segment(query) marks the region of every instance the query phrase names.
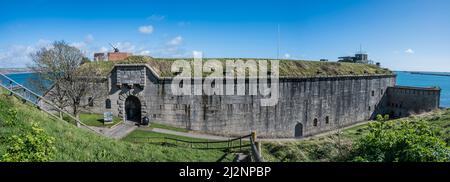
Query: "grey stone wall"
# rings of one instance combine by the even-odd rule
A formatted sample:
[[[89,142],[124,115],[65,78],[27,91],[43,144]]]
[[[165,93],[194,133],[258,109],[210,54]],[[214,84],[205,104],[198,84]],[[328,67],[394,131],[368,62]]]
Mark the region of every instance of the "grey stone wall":
[[[395,85],[395,75],[373,76],[323,77],[311,78],[290,78],[280,79],[280,95],[278,105],[268,107],[259,105],[261,97],[248,95],[244,96],[180,96],[172,95],[170,85],[171,79],[158,79],[148,69],[145,73],[147,81],[143,87],[131,87],[117,84],[117,67],[109,75],[109,98],[112,102],[112,108],[107,110],[120,117],[124,116],[124,100],[131,95],[137,96],[141,101],[143,108],[142,117],[147,116],[153,121],[179,127],[211,133],[226,135],[240,135],[247,134],[252,131],[257,131],[258,135],[264,137],[294,137],[296,125],[301,122],[303,136],[313,135],[319,133],[373,118],[378,113],[385,112],[380,110],[387,88]]]
[[[439,108],[440,96],[440,88],[425,88],[411,87],[397,86],[395,87],[389,87],[387,92],[386,113],[390,115],[393,118],[404,117],[408,116],[412,114],[419,114],[424,112],[428,112]]]
[[[142,117],[148,116],[152,122],[156,122],[203,132],[230,136],[245,135],[252,131],[256,131],[260,137],[285,137],[289,138],[298,136],[301,129],[301,136],[307,136],[312,135],[374,118],[378,114],[389,114],[393,117],[403,117],[412,114],[430,111],[439,108],[440,88],[419,88],[395,86],[396,75],[356,76],[322,77],[302,78],[280,78],[279,87],[280,96],[278,104],[274,106],[261,106],[260,102],[261,96],[246,95],[242,96],[235,95],[231,96],[224,95],[178,96],[172,94],[171,87],[172,78],[159,78],[153,74],[151,69],[143,65],[116,65],[109,75],[107,81],[98,84],[98,89],[105,89],[107,94],[104,99],[95,100],[93,107],[87,108],[86,112],[95,113],[112,112],[117,116],[125,119],[125,101],[130,96],[136,96],[141,102]],[[106,99],[111,102],[110,108],[106,108]],[[85,98],[82,102],[87,102],[89,98]]]

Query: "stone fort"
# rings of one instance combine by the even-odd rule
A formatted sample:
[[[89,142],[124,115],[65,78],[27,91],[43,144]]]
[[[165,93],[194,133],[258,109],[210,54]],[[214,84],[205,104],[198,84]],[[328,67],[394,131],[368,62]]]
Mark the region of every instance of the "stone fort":
[[[113,65],[99,85],[99,89],[106,89],[108,94],[103,100],[96,100],[87,112],[100,113],[109,112],[128,121],[141,121],[143,117],[148,117],[150,121],[201,132],[229,136],[234,136],[247,134],[251,131],[256,131],[260,137],[275,138],[288,138],[309,136],[372,119],[378,114],[389,114],[391,118],[402,117],[417,113],[426,112],[439,108],[440,88],[421,88],[396,86],[396,75],[392,72],[374,65],[367,64],[295,61],[286,61],[280,62],[279,92],[279,102],[273,106],[261,106],[259,96],[247,95],[196,95],[182,96],[172,94],[171,87],[174,74],[170,72],[169,61],[153,59],[147,63],[122,64],[118,63]]]

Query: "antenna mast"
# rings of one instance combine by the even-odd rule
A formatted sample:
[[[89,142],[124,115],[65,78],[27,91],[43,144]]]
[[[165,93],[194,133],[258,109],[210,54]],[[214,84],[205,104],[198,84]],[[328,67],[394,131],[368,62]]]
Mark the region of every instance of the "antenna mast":
[[[280,26],[278,23],[277,28],[277,59],[279,59],[280,44]]]

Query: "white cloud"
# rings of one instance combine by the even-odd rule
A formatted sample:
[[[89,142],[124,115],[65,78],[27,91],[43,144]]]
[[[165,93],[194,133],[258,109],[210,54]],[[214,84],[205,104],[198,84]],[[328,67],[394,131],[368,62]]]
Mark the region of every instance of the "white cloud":
[[[83,41],[69,43],[69,45],[77,48],[81,50],[86,56],[91,56],[88,54],[93,54],[91,48],[92,50],[91,45],[94,40],[94,36],[91,34],[87,34],[89,35],[86,35]]]
[[[285,53],[284,56],[284,58],[288,59],[291,58],[291,55],[287,53]]]
[[[36,47],[40,48],[44,47],[46,48],[50,48],[52,45],[52,41],[44,39],[39,39],[36,45]]]
[[[160,57],[177,58],[185,58],[192,57],[192,52],[176,46],[162,46],[152,49],[150,49],[151,53],[151,56],[156,57]]]
[[[148,50],[144,50],[139,53],[141,55],[149,56],[150,55],[150,51]]]
[[[147,19],[155,21],[161,21],[165,19],[165,16],[161,15],[158,15],[154,14],[149,17]]]
[[[99,50],[99,52],[107,52],[109,49],[103,46],[103,48],[102,46]]]
[[[405,49],[405,53],[410,54],[414,54],[415,52],[410,48],[406,50]]]
[[[51,48],[53,41],[48,40],[44,39],[39,39],[36,43],[28,45],[12,45],[8,47],[0,48],[0,67],[5,67],[9,68],[18,67],[25,67],[32,62],[30,54],[34,53],[41,48]],[[69,45],[75,47],[79,49],[87,56],[92,56],[95,51],[96,53],[99,48],[91,46],[94,38],[91,34],[87,34],[83,41],[73,42],[68,42]],[[120,43],[120,48],[126,51],[133,50],[135,46],[130,43],[126,42],[124,43]],[[100,47],[100,52],[107,52],[108,48],[104,47]]]
[[[142,26],[138,28],[138,31],[141,33],[145,34],[149,34],[153,33],[154,29],[152,25],[148,25],[146,26]]]
[[[196,58],[202,58],[203,54],[203,52],[202,51],[198,51],[194,50],[193,52],[192,50],[193,57]]]
[[[3,68],[18,68],[25,67],[29,64],[31,63],[31,59],[30,54],[35,52],[36,51],[37,51],[38,46],[36,46],[37,44],[31,46],[15,45],[14,45],[3,50],[0,50],[0,67]]]
[[[136,46],[130,42],[118,42],[114,45],[122,52],[132,52],[133,54],[134,50],[135,52]]]
[[[70,43],[69,45],[79,49],[83,49],[86,48],[87,44],[84,42],[72,42],[74,43]]]
[[[174,38],[168,42],[167,41],[167,45],[176,46],[181,45],[183,42],[183,38],[180,36],[178,36]]]

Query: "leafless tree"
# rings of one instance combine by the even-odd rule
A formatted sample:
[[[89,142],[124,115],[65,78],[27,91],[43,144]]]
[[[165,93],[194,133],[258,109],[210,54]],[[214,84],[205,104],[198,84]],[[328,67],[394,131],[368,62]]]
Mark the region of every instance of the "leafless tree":
[[[337,158],[335,158],[339,161],[343,159],[344,159],[345,155],[346,155],[345,152],[346,152],[345,149],[346,147],[342,139],[342,135],[343,129],[342,123],[338,120],[336,123],[336,128],[332,135],[330,136],[331,140],[337,151]]]
[[[68,45],[65,41],[56,41],[49,47],[42,48],[35,53],[31,54],[33,64],[29,66],[32,71],[38,74],[38,78],[34,85],[37,85],[36,88],[43,89],[47,89],[44,82],[50,82],[53,84],[49,90],[45,91],[45,98],[49,99],[57,106],[71,113],[78,118],[81,109],[86,107],[89,103],[81,101],[88,96],[91,103],[103,96],[102,89],[95,89],[100,76],[97,72],[95,67],[85,64],[82,66],[84,55],[79,49]]]

